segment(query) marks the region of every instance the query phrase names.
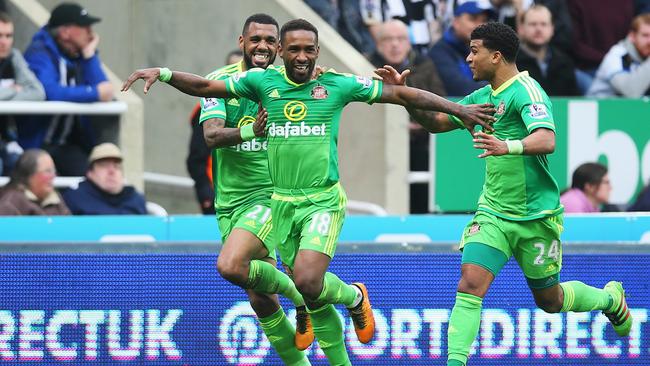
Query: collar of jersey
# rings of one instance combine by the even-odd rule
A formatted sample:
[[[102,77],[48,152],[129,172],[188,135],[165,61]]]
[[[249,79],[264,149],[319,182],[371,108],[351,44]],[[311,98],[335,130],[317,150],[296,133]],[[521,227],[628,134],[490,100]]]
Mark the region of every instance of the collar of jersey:
[[[236,71],[237,73],[245,71],[244,70],[244,60],[242,59],[237,65],[237,69]]]
[[[311,81],[312,80],[309,80],[304,83],[297,83],[289,79],[286,72],[286,67],[282,69],[282,73],[285,79],[290,85],[295,86],[300,86]]]
[[[507,88],[520,77],[528,76],[528,71],[522,71],[509,79],[505,82],[498,88],[492,92],[492,95],[495,96],[497,95],[503,91]]]

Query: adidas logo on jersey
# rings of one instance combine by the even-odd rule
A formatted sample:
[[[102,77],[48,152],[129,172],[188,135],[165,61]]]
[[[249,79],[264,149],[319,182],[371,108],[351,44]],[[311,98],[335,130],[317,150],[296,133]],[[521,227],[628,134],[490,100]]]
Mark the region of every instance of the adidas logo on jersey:
[[[326,125],[323,123],[319,125],[311,126],[307,125],[303,120],[299,125],[297,124],[292,124],[291,122],[287,122],[283,125],[277,125],[276,123],[272,123],[268,129],[269,136],[276,137],[274,136],[288,138],[291,136],[325,136],[326,130]]]
[[[267,95],[271,98],[280,98],[280,95],[277,89],[275,89]]]

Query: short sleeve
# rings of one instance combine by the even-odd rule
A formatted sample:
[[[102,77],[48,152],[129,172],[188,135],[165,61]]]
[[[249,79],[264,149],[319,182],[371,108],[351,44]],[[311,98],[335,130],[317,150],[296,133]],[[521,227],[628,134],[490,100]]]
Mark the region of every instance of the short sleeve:
[[[219,98],[201,98],[200,100],[201,112],[199,120],[200,124],[209,119],[214,118],[220,118],[225,119],[227,115],[226,112],[226,104],[225,99]]]
[[[265,70],[260,68],[256,68],[235,74],[225,80],[227,90],[229,94],[234,95],[239,98],[245,98],[259,103],[258,91],[261,87],[261,83],[265,74]]]
[[[555,126],[552,111],[552,105],[550,100],[544,91],[535,83],[534,84],[530,79],[522,81],[527,93],[519,93],[516,106],[521,117],[529,133],[538,128],[546,128],[555,131]]]
[[[383,85],[381,81],[366,77],[349,74],[341,74],[342,76],[339,86],[342,93],[347,98],[346,102],[352,102],[354,101],[372,104],[376,102],[381,98]]]

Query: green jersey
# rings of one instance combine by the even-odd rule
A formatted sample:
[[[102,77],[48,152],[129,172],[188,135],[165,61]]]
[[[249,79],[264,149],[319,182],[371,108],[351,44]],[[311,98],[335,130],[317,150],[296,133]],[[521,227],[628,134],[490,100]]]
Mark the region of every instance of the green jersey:
[[[241,143],[235,146],[213,149],[212,154],[212,168],[215,191],[215,207],[218,212],[229,212],[245,202],[263,197],[270,198],[272,191],[272,185],[268,171],[267,148],[266,138],[257,138]],[[212,118],[220,118],[225,120],[225,127],[236,128],[255,122],[258,109],[257,103],[245,98],[201,98],[201,108],[200,123]],[[242,72],[243,63],[239,62],[219,69],[208,75],[208,79],[217,80],[226,79],[230,76]]]
[[[488,212],[506,219],[519,221],[530,220],[551,216],[561,213],[563,209],[559,201],[559,192],[557,183],[550,172],[546,155],[504,155],[486,157],[486,174],[485,183],[478,204],[478,210]],[[515,140],[524,138],[537,128],[545,128],[555,131],[551,102],[539,84],[524,71],[516,75],[494,91],[489,84],[462,99],[461,104],[470,104],[493,103],[496,109],[494,128],[494,135],[501,140]],[[450,115],[450,120],[462,127],[461,121],[456,117]]]
[[[344,106],[353,101],[361,101],[371,104],[380,98],[382,90],[382,82],[364,77],[328,71],[316,79],[300,84],[294,83],[287,77],[284,67],[269,66],[266,70],[254,69],[235,75],[226,81],[228,92],[234,95],[261,102],[268,112],[267,132],[268,144],[269,170],[274,186],[286,189],[296,189],[326,187],[335,184],[339,179],[337,144],[340,116]]]

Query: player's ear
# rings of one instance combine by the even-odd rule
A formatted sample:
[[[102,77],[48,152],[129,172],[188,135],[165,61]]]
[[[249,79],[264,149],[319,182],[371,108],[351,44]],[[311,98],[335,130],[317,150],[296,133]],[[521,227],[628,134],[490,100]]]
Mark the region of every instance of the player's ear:
[[[498,51],[494,51],[492,55],[492,62],[493,64],[497,64],[503,61],[503,55]]]
[[[244,52],[244,39],[243,35],[240,35],[238,39],[239,47],[242,52]]]

